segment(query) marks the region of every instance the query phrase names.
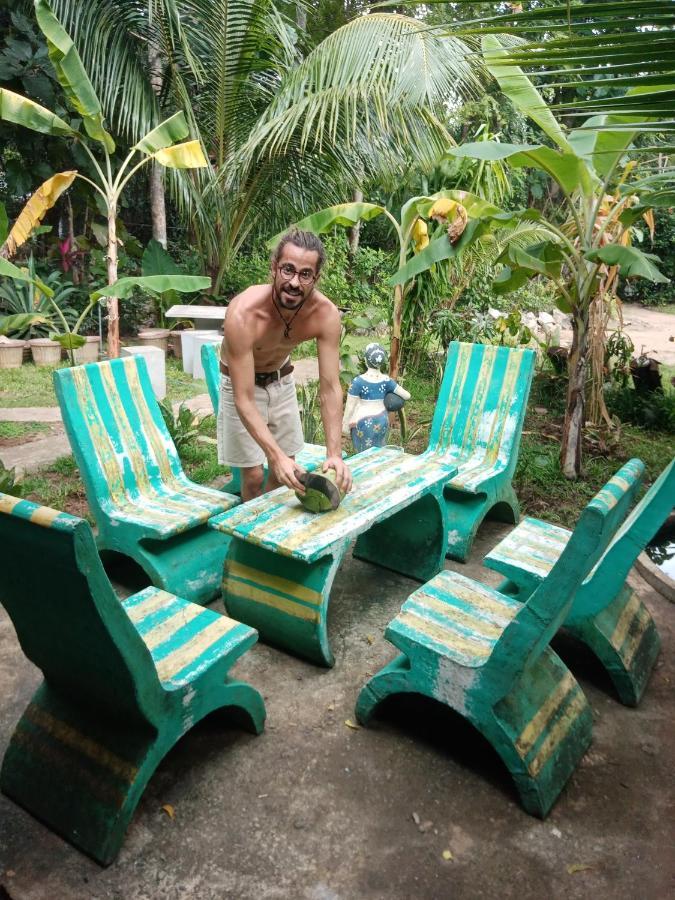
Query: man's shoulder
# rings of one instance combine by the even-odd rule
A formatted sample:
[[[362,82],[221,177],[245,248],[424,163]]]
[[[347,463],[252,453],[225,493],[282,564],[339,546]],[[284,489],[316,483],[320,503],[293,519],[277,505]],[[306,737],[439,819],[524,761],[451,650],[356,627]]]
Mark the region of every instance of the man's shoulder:
[[[334,302],[319,290],[315,289],[313,297],[313,315],[319,318],[326,323],[340,322],[340,311]]]

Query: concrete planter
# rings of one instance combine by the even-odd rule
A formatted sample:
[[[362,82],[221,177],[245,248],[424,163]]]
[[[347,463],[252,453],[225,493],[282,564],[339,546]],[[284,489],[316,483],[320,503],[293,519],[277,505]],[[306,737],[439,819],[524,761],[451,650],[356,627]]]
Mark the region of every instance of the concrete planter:
[[[0,369],[13,368],[17,368],[21,366],[23,362],[23,358],[24,340],[17,340],[8,339],[6,340],[0,340]]]
[[[171,331],[169,337],[169,347],[174,357],[178,359],[182,359],[182,349],[181,332],[177,331]]]
[[[61,359],[61,353],[62,349],[60,344],[48,338],[39,338],[30,340],[31,350],[34,362],[36,366],[54,366],[58,365]]]
[[[77,348],[73,351],[75,363],[79,365],[98,361],[100,349],[100,336],[87,336],[85,339],[86,343],[81,347]]]
[[[139,346],[154,346],[164,351],[165,355],[168,351],[169,337],[170,333],[168,329],[158,329],[146,329],[138,333],[137,338]]]

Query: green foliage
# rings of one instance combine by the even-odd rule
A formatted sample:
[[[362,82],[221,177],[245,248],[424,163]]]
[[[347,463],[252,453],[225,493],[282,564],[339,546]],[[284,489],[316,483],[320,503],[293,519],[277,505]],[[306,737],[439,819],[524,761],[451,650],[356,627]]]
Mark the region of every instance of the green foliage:
[[[323,431],[320,411],[319,394],[319,381],[313,381],[298,385],[297,390],[298,402],[305,443],[321,443],[323,439]]]
[[[672,250],[675,245],[675,207],[654,210],[655,228],[654,241],[650,242],[648,237],[644,236],[644,242],[662,261],[660,267],[662,273],[671,280],[668,284],[656,284],[642,279],[634,281],[625,282],[622,287],[621,293],[625,300],[635,301],[648,305],[662,305],[675,303],[675,255]]]
[[[158,403],[166,426],[179,454],[182,454],[186,447],[193,443],[199,434],[199,420],[197,416],[185,403],[181,403],[177,413],[175,415],[171,405],[166,400]]]
[[[73,326],[77,318],[77,311],[69,304],[73,295],[77,294],[77,288],[65,280],[60,272],[53,272],[44,278],[44,284],[54,293],[51,299],[32,281],[21,281],[5,278],[0,285],[0,309],[7,314],[18,315],[38,314],[44,321],[27,325],[16,331],[16,337],[25,339],[49,336],[60,324],[54,310],[53,303],[57,305],[68,323]],[[29,277],[33,279],[37,276],[35,262],[31,253],[27,268]]]
[[[0,492],[13,496],[18,497],[24,496],[25,486],[21,481],[20,477],[16,473],[16,469],[7,469],[0,459]]]
[[[638,392],[630,386],[623,387],[619,385],[614,385],[605,393],[605,401],[610,414],[617,417],[620,421],[632,424],[651,430],[661,431],[675,436],[675,391],[668,391]]]

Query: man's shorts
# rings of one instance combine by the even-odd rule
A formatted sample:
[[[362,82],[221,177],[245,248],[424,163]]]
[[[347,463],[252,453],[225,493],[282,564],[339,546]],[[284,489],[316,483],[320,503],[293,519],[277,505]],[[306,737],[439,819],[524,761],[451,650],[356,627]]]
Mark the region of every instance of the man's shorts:
[[[303,449],[304,439],[293,375],[289,374],[265,387],[254,386],[255,404],[280,448],[289,456],[294,457]],[[265,454],[249,433],[240,418],[235,406],[231,378],[221,373],[219,410],[217,421],[218,457],[219,464],[233,467],[246,468],[262,465],[266,462]]]

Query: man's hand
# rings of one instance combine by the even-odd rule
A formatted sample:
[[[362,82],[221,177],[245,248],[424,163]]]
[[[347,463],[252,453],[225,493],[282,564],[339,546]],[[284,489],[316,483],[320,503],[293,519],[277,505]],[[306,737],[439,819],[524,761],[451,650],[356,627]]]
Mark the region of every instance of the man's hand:
[[[283,453],[273,458],[268,458],[269,468],[274,478],[279,485],[284,485],[293,490],[303,494],[305,493],[305,486],[298,480],[297,475],[305,470],[292,459]]]
[[[322,471],[326,472],[330,469],[334,470],[336,474],[336,483],[341,492],[346,493],[352,489],[352,477],[350,469],[347,466],[341,456],[329,456],[323,464]]]

